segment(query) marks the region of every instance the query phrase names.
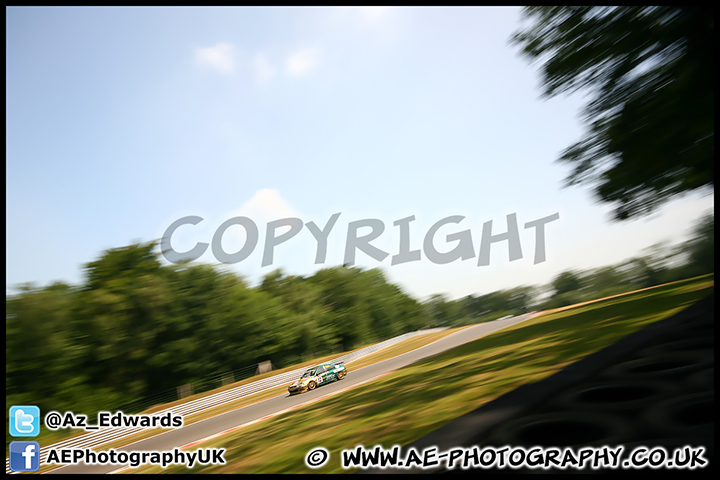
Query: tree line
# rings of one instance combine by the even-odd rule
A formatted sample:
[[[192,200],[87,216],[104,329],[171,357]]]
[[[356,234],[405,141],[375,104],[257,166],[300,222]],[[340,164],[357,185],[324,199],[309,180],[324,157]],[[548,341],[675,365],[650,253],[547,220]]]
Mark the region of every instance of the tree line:
[[[710,213],[701,218],[694,227],[690,239],[678,245],[660,244],[651,246],[638,256],[613,265],[583,270],[569,270],[561,272],[549,284],[540,286],[522,286],[481,295],[471,295],[451,301],[440,295],[436,295],[424,303],[427,314],[431,317],[433,325],[457,326],[491,320],[506,315],[517,315],[533,311],[553,309],[658,285],[714,272],[714,214]]]
[[[563,272],[546,286],[524,286],[451,300],[437,294],[421,303],[387,281],[381,271],[344,267],[326,268],[306,277],[287,275],[278,269],[266,275],[259,286],[251,287],[242,277],[218,267],[199,264],[161,265],[155,243],[136,244],[106,251],[98,260],[85,265],[85,282],[77,287],[58,282],[40,289],[25,285],[20,293],[6,298],[6,404],[38,404],[42,410],[89,412],[115,408],[177,388],[270,360],[275,367],[294,365],[311,356],[345,351],[425,327],[465,325],[585,301],[714,271],[714,221],[711,214],[699,223],[691,240],[677,247],[656,247],[647,254],[616,265],[589,270]]]
[[[118,407],[132,401],[269,360],[277,368],[301,362],[303,355],[344,351],[418,329],[429,324],[421,304],[387,281],[380,271],[341,267],[324,269],[306,278],[275,271],[265,276],[260,286],[251,288],[241,276],[210,265],[161,265],[155,243],[143,243],[110,250],[85,267],[86,281],[79,287],[57,282],[42,289],[25,286],[19,294],[6,298],[6,403],[11,404],[38,404],[44,412],[50,409],[89,412]]]

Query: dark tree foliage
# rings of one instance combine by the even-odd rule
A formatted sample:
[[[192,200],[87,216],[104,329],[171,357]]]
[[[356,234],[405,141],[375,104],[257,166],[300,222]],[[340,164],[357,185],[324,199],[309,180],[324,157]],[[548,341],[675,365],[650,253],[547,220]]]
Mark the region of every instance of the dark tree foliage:
[[[92,290],[113,284],[123,283],[123,279],[129,282],[134,281],[138,276],[155,274],[159,272],[161,265],[154,250],[157,245],[153,242],[145,244],[137,244],[108,250],[101,259],[88,263],[85,268],[87,280],[87,287]]]
[[[702,217],[695,226],[693,232],[693,237],[684,245],[684,249],[688,256],[688,275],[699,275],[707,273],[714,272],[714,214],[710,213]]]
[[[615,205],[615,219],[622,220],[646,214],[673,197],[697,189],[714,190],[714,8],[708,7],[536,7],[524,9],[524,15],[533,22],[530,27],[515,34],[512,41],[521,47],[522,54],[542,64],[541,72],[545,98],[582,89],[592,97],[582,113],[589,128],[584,138],[564,151],[558,160],[573,165],[565,185],[589,184],[600,201]]]
[[[134,412],[149,399],[158,403],[175,400],[176,386],[195,384],[197,392],[220,386],[215,380],[233,373],[235,381],[253,374],[257,363],[270,360],[275,367],[287,367],[317,356],[335,354],[421,328],[473,324],[542,309],[555,308],[714,271],[714,222],[711,214],[698,223],[689,241],[681,246],[685,264],[674,267],[662,250],[618,265],[577,272],[563,272],[545,289],[552,295],[544,301],[539,298],[539,287],[524,286],[451,300],[439,294],[421,304],[387,280],[380,270],[339,267],[323,269],[308,277],[285,275],[280,270],[267,274],[259,287],[250,288],[241,277],[214,266],[198,264],[161,266],[154,244],[138,244],[107,251],[97,260],[86,265],[87,282],[76,287],[56,283],[43,288],[24,286],[19,294],[6,298],[6,404],[11,405],[36,404],[43,410],[95,411],[119,408]]]
[[[558,275],[552,284],[555,290],[555,294],[557,295],[581,289],[582,287],[582,282],[580,276],[574,272],[566,271]]]
[[[280,368],[311,358],[355,348],[428,325],[421,305],[385,279],[380,271],[340,267],[324,269],[309,277],[288,276],[279,271],[269,273],[258,288],[250,288],[240,276],[206,264],[161,265],[155,242],[110,249],[85,266],[86,282],[76,288],[57,283],[41,289],[26,285],[20,294],[6,299],[6,387],[8,404],[38,404],[45,410],[96,411],[130,405],[131,410],[148,398],[174,399],[175,388],[188,383],[202,389],[220,386],[215,380],[231,375],[234,380],[254,374],[257,363],[267,361]]]

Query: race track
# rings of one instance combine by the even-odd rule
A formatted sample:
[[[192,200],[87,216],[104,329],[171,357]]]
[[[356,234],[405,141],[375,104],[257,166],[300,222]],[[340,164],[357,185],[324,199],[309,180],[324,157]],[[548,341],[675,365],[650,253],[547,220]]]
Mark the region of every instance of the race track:
[[[312,391],[290,397],[285,394],[176,429],[125,446],[117,449],[127,451],[166,451],[198,443],[208,438],[230,430],[314,401],[347,388],[354,388],[373,379],[428,357],[432,356],[502,329],[522,322],[532,317],[532,313],[516,317],[501,319],[468,327],[423,347],[387,360],[356,370],[352,369],[352,363],[348,365],[348,374],[345,379],[321,386]],[[67,465],[48,472],[68,474],[73,473],[86,474],[109,473],[123,469],[125,465]],[[133,472],[126,469],[125,473]]]

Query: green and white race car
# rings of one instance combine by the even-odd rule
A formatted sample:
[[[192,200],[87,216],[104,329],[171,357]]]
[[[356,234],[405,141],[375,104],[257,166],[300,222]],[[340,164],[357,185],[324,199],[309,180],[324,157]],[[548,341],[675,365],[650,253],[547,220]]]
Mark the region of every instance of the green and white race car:
[[[316,366],[309,369],[304,372],[301,378],[288,387],[289,394],[291,395],[315,389],[317,386],[337,380],[341,380],[346,375],[347,370],[343,362],[328,362]]]

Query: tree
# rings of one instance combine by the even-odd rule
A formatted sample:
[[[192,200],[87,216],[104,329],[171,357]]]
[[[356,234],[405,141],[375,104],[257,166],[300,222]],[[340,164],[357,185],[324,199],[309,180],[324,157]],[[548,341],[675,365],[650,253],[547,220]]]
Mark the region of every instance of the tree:
[[[688,256],[688,274],[691,276],[704,274],[714,272],[714,213],[708,213],[698,221],[693,230],[693,237],[682,246]]]
[[[589,124],[587,136],[561,153],[559,161],[572,164],[573,168],[564,185],[590,184],[600,201],[615,205],[615,220],[622,220],[647,214],[669,199],[696,189],[714,190],[714,11],[712,7],[536,7],[524,9],[524,15],[534,20],[532,26],[515,34],[512,39],[526,57],[542,61],[542,78],[545,98],[581,90],[590,91],[592,98],[583,111],[584,121]]]
[[[579,274],[571,271],[566,271],[561,273],[553,280],[552,285],[555,291],[555,295],[559,295],[570,292],[582,289],[583,286],[581,278]]]
[[[154,275],[159,273],[161,265],[158,258],[159,254],[155,252],[156,242],[134,244],[124,247],[105,250],[99,259],[85,265],[87,281],[87,286],[91,291],[111,284],[118,285],[132,285],[136,279],[144,275]]]

